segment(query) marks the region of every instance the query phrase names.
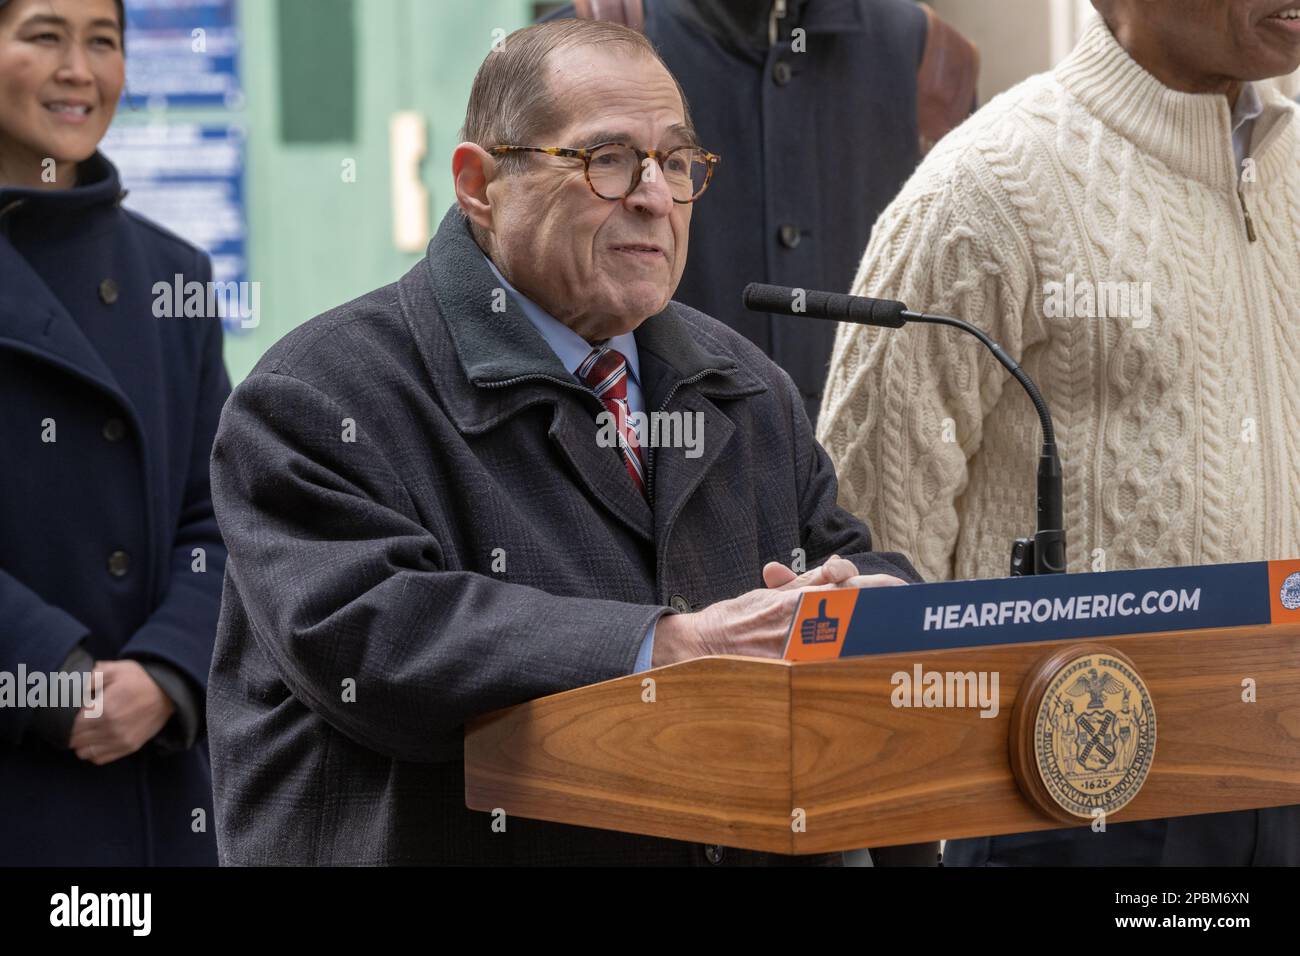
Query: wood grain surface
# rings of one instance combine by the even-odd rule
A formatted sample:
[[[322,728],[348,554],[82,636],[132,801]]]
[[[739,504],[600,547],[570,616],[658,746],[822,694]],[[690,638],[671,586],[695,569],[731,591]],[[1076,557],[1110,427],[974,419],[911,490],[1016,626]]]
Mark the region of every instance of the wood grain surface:
[[[782,853],[809,853],[1060,827],[1024,800],[1011,773],[1008,733],[1016,692],[1033,664],[1053,648],[1079,642],[1039,642],[804,663],[725,657],[698,659],[550,696],[480,718],[466,727],[466,806],[538,819]],[[1090,639],[1121,651],[1132,660],[1149,688],[1158,717],[1155,763],[1141,793],[1107,823],[1300,803],[1300,624]],[[891,675],[920,663],[925,671],[985,671],[999,674],[999,713],[983,719],[977,709],[895,708]],[[1255,680],[1257,702],[1242,702],[1245,678]],[[654,702],[646,702],[644,680],[653,679]],[[805,829],[791,827],[802,810]]]

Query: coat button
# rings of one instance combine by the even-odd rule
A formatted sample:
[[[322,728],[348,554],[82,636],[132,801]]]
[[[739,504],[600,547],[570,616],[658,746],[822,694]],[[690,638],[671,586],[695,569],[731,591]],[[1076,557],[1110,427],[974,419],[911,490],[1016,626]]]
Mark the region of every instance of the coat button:
[[[773,68],[773,79],[776,84],[780,86],[784,86],[788,84],[792,78],[793,72],[790,64],[786,61],[782,60],[777,62]]]
[[[670,605],[677,613],[689,613],[691,610],[691,605],[684,596],[677,594],[670,599]]]
[[[107,305],[112,305],[118,300],[118,287],[115,281],[110,278],[104,278],[99,285],[98,293],[102,302]]]
[[[115,577],[124,577],[128,572],[130,565],[130,556],[124,551],[119,550],[112,553],[109,557],[107,565],[109,573]]]
[[[125,423],[119,418],[114,417],[107,420],[104,424],[102,431],[103,438],[110,442],[120,442],[125,435],[126,431]]]
[[[788,249],[793,249],[797,247],[801,240],[801,231],[799,227],[793,224],[785,224],[780,227],[779,234],[780,241],[783,246]]]
[[[725,856],[725,851],[723,847],[719,845],[707,845],[704,850],[705,856],[708,862],[713,865],[718,865],[722,863]]]

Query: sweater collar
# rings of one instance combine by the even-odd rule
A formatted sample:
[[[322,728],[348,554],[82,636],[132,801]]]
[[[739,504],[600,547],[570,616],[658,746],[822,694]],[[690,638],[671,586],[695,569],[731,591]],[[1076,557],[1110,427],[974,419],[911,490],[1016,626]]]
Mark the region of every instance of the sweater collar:
[[[1226,98],[1220,94],[1192,94],[1171,90],[1129,56],[1100,17],[1094,16],[1076,48],[1054,71],[1059,82],[1091,113],[1121,136],[1178,173],[1214,187],[1235,189],[1237,176],[1231,129],[1231,112]],[[1269,121],[1291,122],[1291,110],[1282,115],[1267,117],[1261,128],[1273,125]]]

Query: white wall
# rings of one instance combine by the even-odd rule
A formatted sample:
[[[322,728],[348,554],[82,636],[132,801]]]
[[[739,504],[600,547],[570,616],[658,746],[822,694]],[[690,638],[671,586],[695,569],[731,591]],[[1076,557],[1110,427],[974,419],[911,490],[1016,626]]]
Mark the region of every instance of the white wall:
[[[1053,29],[1052,0],[927,0],[937,13],[980,48],[981,60],[979,101],[983,103],[1028,76],[1051,68]]]
[[[984,102],[1030,75],[1050,69],[1069,53],[1094,11],[1090,0],[926,0],[938,13],[979,47],[981,55],[980,103]],[[1292,96],[1300,92],[1300,72],[1271,82]]]

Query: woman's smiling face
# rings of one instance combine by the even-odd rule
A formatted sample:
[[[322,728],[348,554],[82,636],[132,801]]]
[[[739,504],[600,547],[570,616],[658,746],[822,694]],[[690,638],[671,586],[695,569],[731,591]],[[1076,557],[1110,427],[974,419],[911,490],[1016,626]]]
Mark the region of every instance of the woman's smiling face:
[[[0,183],[71,186],[75,164],[91,157],[111,123],[126,80],[121,26],[116,0],[12,0],[0,7],[0,132]],[[42,175],[52,160],[58,172],[54,183]]]

